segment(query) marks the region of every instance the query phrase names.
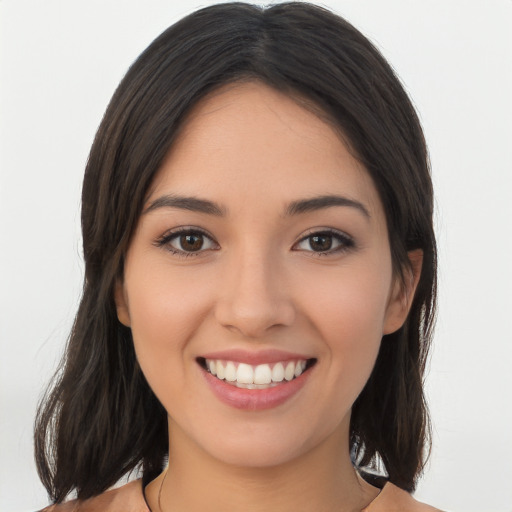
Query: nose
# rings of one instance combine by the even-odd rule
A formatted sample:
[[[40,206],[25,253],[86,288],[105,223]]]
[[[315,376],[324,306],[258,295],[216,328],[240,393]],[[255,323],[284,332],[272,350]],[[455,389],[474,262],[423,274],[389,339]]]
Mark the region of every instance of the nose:
[[[263,337],[271,330],[278,327],[289,326],[294,322],[296,313],[292,299],[286,285],[287,280],[285,274],[280,268],[279,264],[270,257],[266,257],[259,252],[255,252],[235,255],[229,263],[223,277],[216,308],[216,320],[225,327],[238,332],[245,337],[254,339]]]

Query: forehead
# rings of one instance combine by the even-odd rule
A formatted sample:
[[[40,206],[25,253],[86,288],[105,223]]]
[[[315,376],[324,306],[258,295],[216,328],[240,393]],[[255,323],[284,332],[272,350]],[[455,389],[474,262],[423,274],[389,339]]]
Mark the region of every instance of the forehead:
[[[176,193],[188,195],[215,196],[215,200],[230,205],[238,199],[243,203],[252,198],[261,201],[263,196],[267,204],[273,201],[285,203],[300,197],[341,193],[350,198],[365,202],[370,210],[378,210],[381,206],[373,181],[364,167],[351,153],[338,131],[311,108],[306,108],[299,101],[259,82],[229,84],[202,99],[191,111],[157,175],[151,191],[151,198],[160,193]]]

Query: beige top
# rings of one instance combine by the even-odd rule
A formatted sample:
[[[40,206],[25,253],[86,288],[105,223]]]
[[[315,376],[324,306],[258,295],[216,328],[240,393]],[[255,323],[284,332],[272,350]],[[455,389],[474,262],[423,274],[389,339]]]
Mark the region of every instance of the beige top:
[[[141,480],[135,480],[119,488],[108,491],[98,496],[83,501],[74,500],[45,508],[40,512],[150,512],[144,497]],[[439,510],[416,501],[410,494],[388,482],[374,501],[361,512],[440,512]]]

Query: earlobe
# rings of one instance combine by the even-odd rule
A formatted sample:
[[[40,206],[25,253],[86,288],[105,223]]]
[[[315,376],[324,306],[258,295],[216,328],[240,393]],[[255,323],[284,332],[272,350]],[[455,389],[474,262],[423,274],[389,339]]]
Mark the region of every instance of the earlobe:
[[[405,269],[403,279],[396,278],[386,312],[385,322],[383,328],[383,334],[390,334],[398,330],[404,324],[412,304],[421,273],[423,258],[423,251],[419,249],[407,252],[410,263],[410,267]]]
[[[131,322],[130,318],[128,305],[126,296],[125,295],[124,285],[122,281],[118,280],[115,285],[114,296],[118,318],[121,323],[127,327],[131,327]]]

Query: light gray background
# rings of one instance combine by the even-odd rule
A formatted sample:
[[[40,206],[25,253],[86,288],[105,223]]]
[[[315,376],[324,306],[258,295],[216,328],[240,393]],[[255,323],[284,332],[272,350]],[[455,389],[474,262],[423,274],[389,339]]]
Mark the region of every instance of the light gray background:
[[[416,497],[448,510],[468,512],[512,512],[512,327],[511,259],[512,249],[512,0],[333,0],[322,3],[346,17],[376,43],[401,76],[419,111],[430,147],[437,202],[436,224],[440,248],[440,312],[428,384],[434,428],[434,453]],[[37,477],[32,459],[32,424],[37,400],[58,359],[71,324],[81,288],[82,270],[79,225],[79,198],[82,173],[92,139],[110,97],[130,63],[165,28],[194,9],[214,2],[155,0],[0,0],[0,61],[1,65],[0,144],[0,371],[0,511],[32,511],[46,504],[46,495]]]

